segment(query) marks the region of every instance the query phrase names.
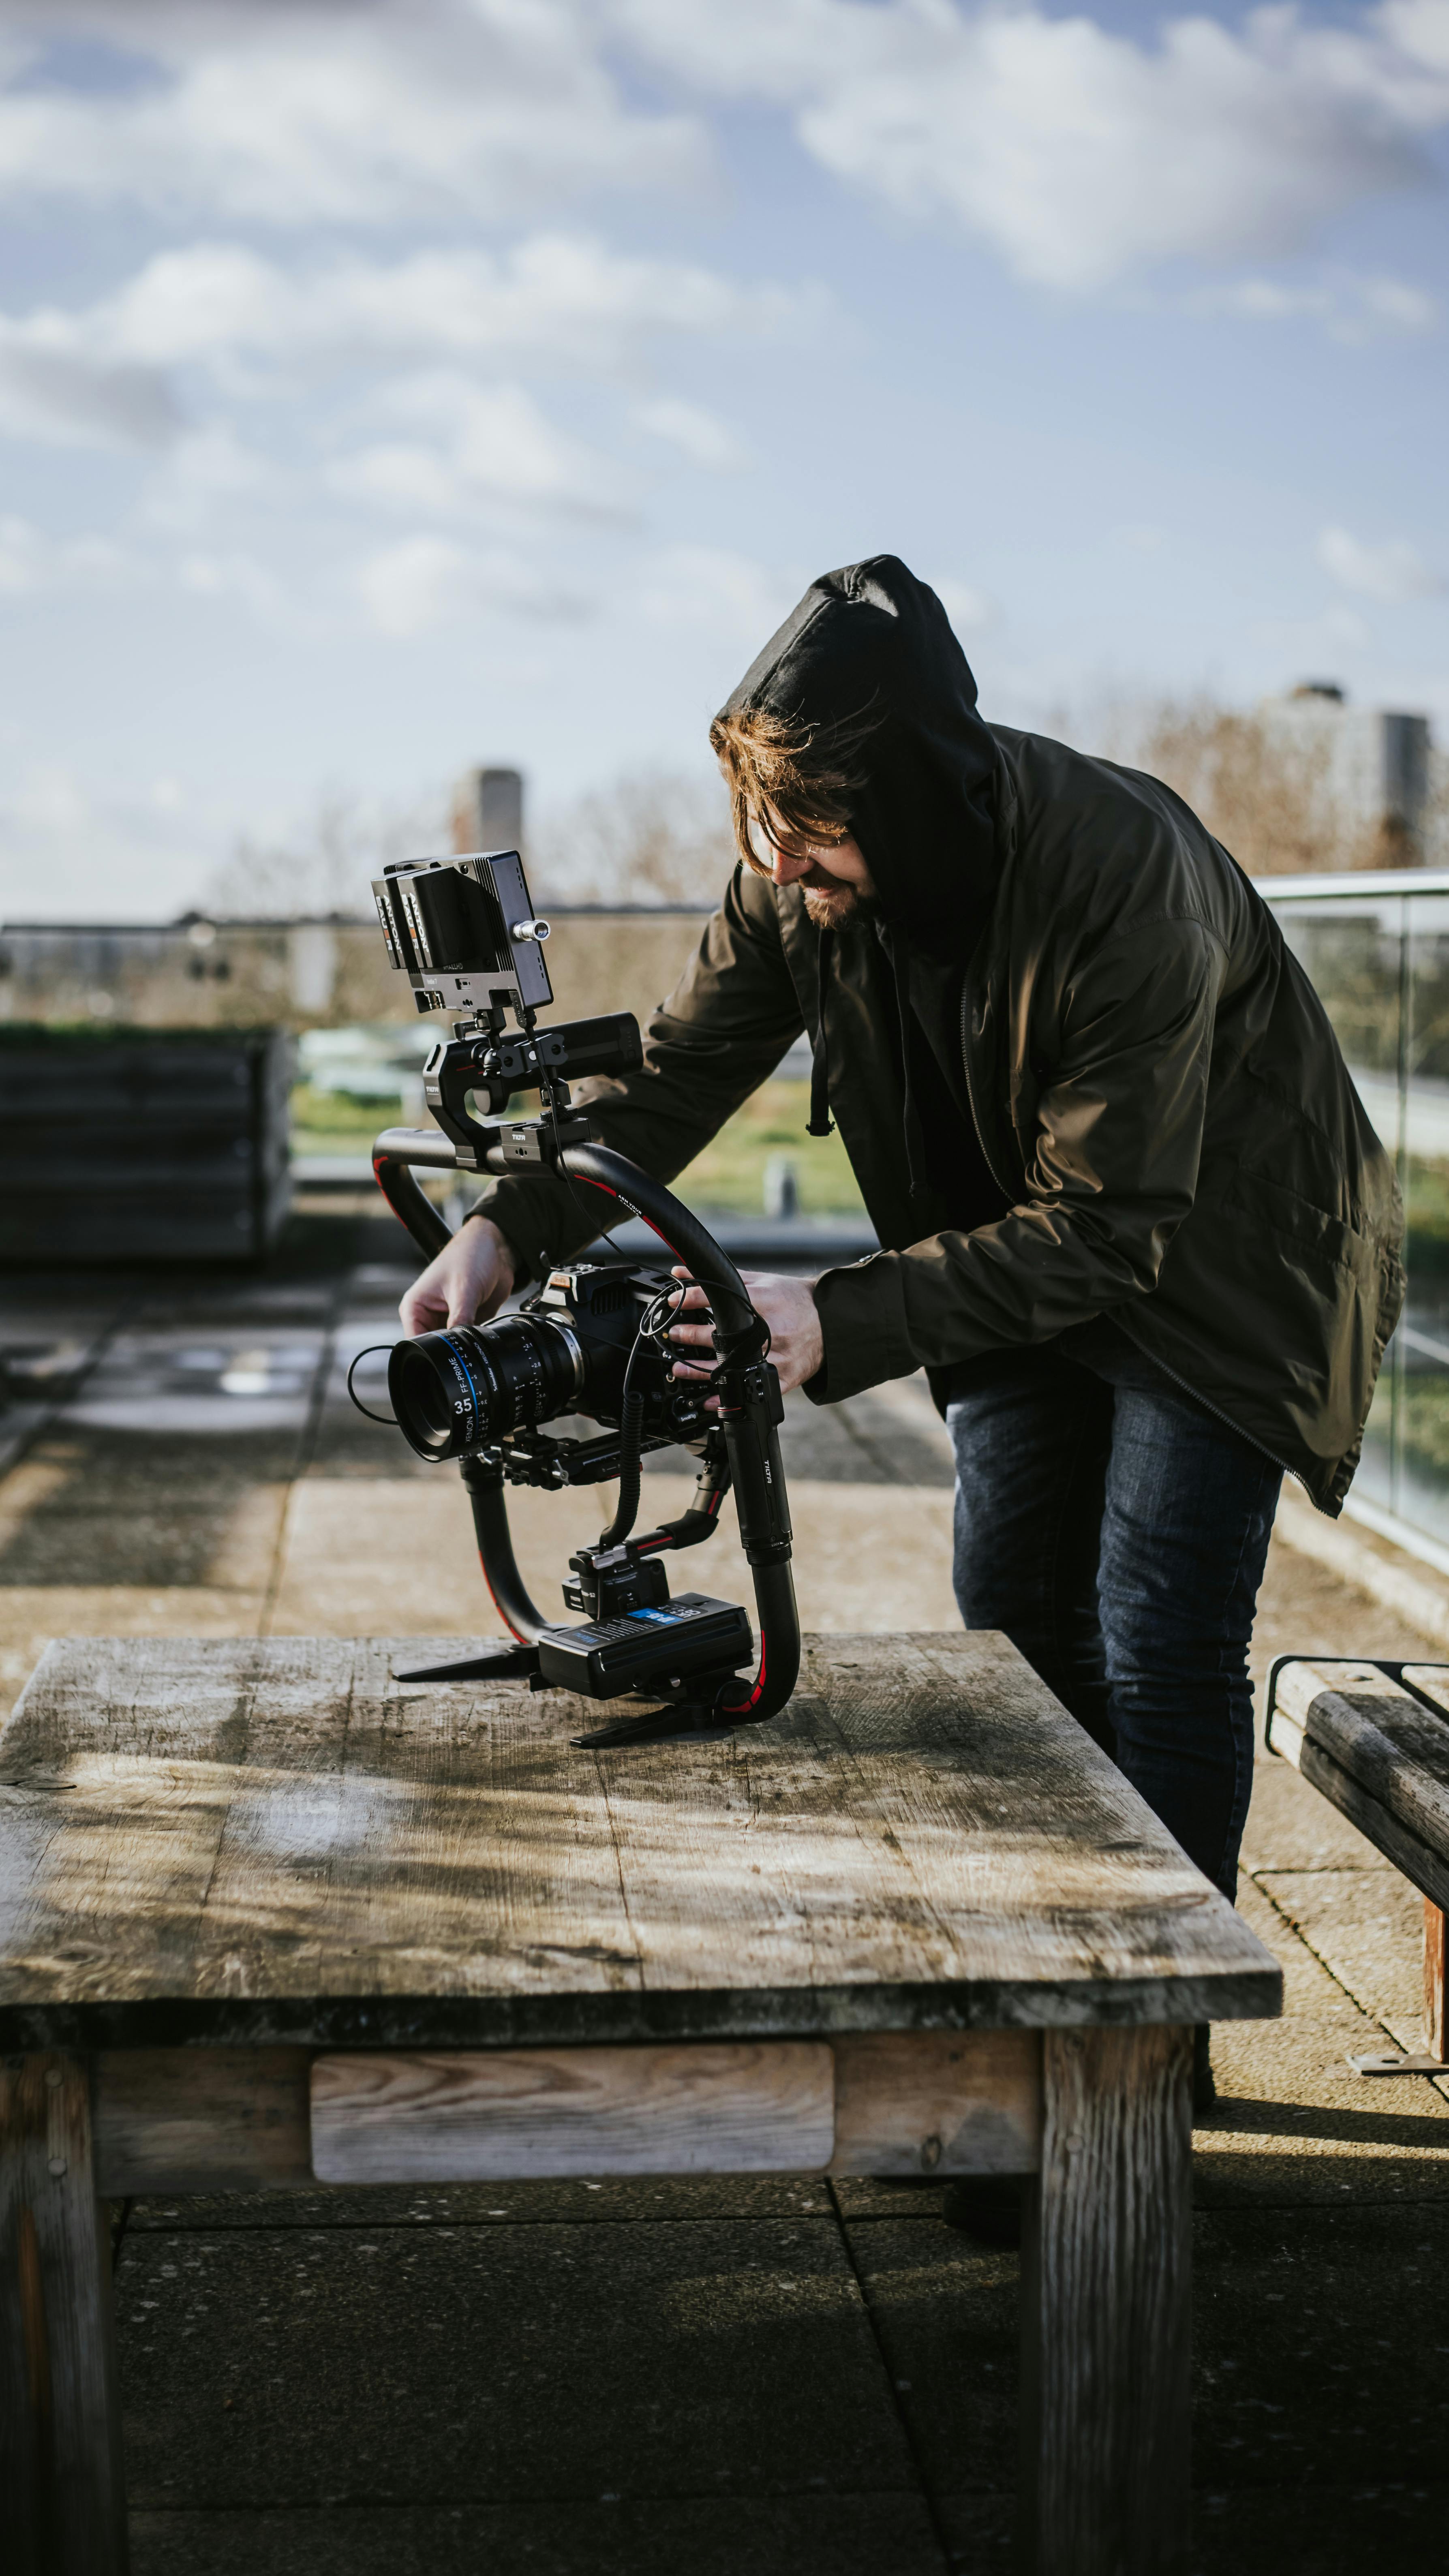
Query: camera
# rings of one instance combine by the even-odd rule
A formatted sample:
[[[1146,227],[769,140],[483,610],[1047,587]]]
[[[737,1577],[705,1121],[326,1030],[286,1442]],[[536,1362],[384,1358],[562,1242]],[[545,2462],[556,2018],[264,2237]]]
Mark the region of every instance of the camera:
[[[420,1459],[457,1462],[471,1505],[483,1574],[513,1644],[397,1677],[417,1681],[514,1678],[599,1699],[630,1693],[665,1704],[575,1739],[582,1746],[644,1742],[693,1728],[761,1722],[786,1704],[799,1671],[800,1635],[790,1570],[791,1534],[778,1434],[783,1409],[765,1329],[733,1264],[691,1211],[642,1168],[598,1142],[568,1086],[577,1077],[626,1075],[644,1062],[638,1022],[627,1012],[540,1029],[536,1015],[554,997],[541,953],[550,925],[535,917],[516,851],[397,863],[372,885],[390,963],[410,978],[418,1009],[459,1013],[423,1068],[432,1128],[385,1130],[373,1144],[373,1172],[390,1205],[427,1257],[441,1250],[449,1231],[412,1176],[415,1167],[468,1172],[550,1171],[565,1179],[580,1215],[605,1201],[609,1223],[641,1217],[703,1291],[711,1313],[716,1363],[708,1379],[674,1379],[667,1335],[681,1287],[666,1271],[583,1261],[555,1268],[525,1305],[486,1324],[430,1333],[392,1347],[387,1377],[395,1422]],[[584,1617],[575,1627],[547,1621],[525,1589],[508,1527],[505,1487],[520,1484],[548,1490],[617,1479],[619,1496],[609,1528],[570,1558],[564,1604]],[[758,1672],[741,1678],[756,1649],[745,1609],[694,1591],[670,1597],[662,1556],[711,1538],[731,1489],[759,1615]],[[699,1471],[694,1500],[678,1517],[635,1537],[644,1453],[678,1443],[693,1452]],[[577,1415],[599,1424],[598,1436],[580,1439],[566,1424]],[[537,1094],[539,1115],[517,1116],[518,1094]]]
[[[674,1284],[666,1272],[582,1263],[552,1271],[544,1287],[521,1309],[484,1324],[431,1332],[392,1347],[387,1386],[397,1424],[417,1456],[430,1461],[454,1460],[534,1432],[560,1415],[583,1414],[605,1425],[622,1426],[626,1386],[639,1405],[641,1447],[656,1447],[695,1440],[706,1428],[703,1393],[694,1385],[672,1378],[666,1345],[642,1329],[653,1311],[672,1300]]]

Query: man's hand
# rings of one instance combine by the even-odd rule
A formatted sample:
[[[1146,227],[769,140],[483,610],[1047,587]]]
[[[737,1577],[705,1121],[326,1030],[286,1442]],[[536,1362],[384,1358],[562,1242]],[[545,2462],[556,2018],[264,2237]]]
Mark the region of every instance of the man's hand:
[[[511,1294],[518,1265],[513,1249],[488,1217],[470,1217],[405,1294],[399,1310],[405,1336],[411,1338],[431,1330],[471,1323],[491,1317]]]
[[[770,1359],[777,1370],[782,1391],[789,1392],[815,1375],[824,1360],[823,1331],[814,1298],[815,1280],[746,1271],[741,1275],[748,1297],[771,1331]],[[673,1372],[676,1377],[706,1376],[716,1363],[705,1293],[691,1284],[670,1334],[672,1344],[701,1351],[699,1360],[678,1359]],[[674,1277],[688,1280],[689,1272],[680,1267]]]

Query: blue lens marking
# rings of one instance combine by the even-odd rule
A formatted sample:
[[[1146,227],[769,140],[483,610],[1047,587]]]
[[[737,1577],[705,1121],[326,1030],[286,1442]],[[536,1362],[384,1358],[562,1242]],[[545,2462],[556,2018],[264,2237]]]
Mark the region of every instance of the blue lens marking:
[[[461,1369],[471,1395],[475,1417],[481,1417],[481,1404],[476,1385],[464,1354],[451,1335],[445,1333],[439,1337],[453,1354],[457,1364]]]

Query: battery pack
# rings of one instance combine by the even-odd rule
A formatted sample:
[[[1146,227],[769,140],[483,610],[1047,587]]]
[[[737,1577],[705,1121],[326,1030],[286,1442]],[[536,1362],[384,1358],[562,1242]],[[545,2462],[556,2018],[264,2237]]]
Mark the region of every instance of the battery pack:
[[[639,1685],[656,1686],[705,1672],[726,1673],[753,1660],[754,1644],[749,1618],[742,1607],[690,1592],[662,1604],[639,1608],[602,1622],[544,1627],[537,1637],[540,1677],[553,1685],[596,1698],[616,1697]]]

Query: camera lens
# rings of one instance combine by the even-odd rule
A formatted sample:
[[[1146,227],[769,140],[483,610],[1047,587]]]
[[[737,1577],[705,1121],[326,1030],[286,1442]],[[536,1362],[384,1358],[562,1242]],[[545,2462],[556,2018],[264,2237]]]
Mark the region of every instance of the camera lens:
[[[570,1327],[552,1318],[519,1312],[483,1326],[431,1333],[393,1346],[388,1369],[389,1396],[398,1425],[416,1454],[430,1461],[446,1460],[546,1421],[567,1408],[584,1383],[584,1357]]]

